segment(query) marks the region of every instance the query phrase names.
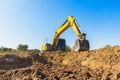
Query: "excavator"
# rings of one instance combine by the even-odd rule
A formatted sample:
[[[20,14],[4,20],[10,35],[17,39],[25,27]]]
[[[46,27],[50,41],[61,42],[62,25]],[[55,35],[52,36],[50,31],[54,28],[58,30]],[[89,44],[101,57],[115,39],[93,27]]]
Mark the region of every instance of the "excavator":
[[[80,27],[76,19],[72,16],[68,16],[68,19],[63,23],[65,24],[63,24],[56,30],[53,41],[52,40],[52,44],[48,43],[42,45],[41,50],[44,51],[56,51],[56,50],[60,51],[58,50],[65,51],[66,47],[66,43],[65,39],[60,38],[60,35],[66,30],[71,27],[75,33],[77,35],[78,39],[76,39],[74,45],[72,49],[72,51],[78,52],[79,51],[88,51],[90,49],[89,42],[90,41],[86,40],[86,34],[81,32]]]

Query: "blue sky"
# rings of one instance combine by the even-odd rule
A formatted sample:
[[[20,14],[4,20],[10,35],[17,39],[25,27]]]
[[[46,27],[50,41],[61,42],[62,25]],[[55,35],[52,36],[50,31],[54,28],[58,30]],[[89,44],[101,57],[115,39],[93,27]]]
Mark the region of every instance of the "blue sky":
[[[120,45],[120,1],[118,0],[0,0],[0,46],[15,48],[20,44],[28,44],[30,49],[31,49],[35,48],[40,49],[41,45],[46,42],[46,38],[48,42],[51,43],[54,37],[54,34],[58,27],[62,25],[69,15],[73,15],[77,20],[80,25],[83,32],[87,34],[87,39],[89,40],[91,47],[91,49],[94,49],[103,47],[108,44],[113,46],[116,45]],[[68,45],[73,46],[74,42],[77,37],[71,28],[70,28],[64,32],[60,37],[65,38]]]

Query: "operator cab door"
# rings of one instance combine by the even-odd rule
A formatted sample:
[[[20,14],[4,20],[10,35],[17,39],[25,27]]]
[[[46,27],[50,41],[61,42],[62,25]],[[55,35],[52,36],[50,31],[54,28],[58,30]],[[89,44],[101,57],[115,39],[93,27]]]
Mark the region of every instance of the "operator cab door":
[[[65,51],[66,47],[66,43],[65,39],[60,39],[62,38],[58,39],[57,46],[57,50],[64,51]]]

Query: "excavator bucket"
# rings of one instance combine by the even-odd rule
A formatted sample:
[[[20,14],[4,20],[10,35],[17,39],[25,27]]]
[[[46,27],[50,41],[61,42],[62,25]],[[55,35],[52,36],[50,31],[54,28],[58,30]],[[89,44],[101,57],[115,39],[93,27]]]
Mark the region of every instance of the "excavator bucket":
[[[89,44],[88,40],[77,39],[75,42],[74,46],[73,51],[77,52],[80,51],[88,51],[90,47],[89,48]]]

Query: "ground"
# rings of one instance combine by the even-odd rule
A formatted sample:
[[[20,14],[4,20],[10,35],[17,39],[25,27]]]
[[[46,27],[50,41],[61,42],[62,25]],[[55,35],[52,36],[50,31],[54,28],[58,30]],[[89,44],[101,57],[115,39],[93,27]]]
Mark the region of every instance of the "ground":
[[[78,52],[77,53],[73,52],[69,52],[65,53],[66,52],[51,52],[41,53],[33,51],[31,52],[7,52],[1,55],[0,58],[0,80],[120,80],[120,46],[108,47],[110,46],[94,50]]]

